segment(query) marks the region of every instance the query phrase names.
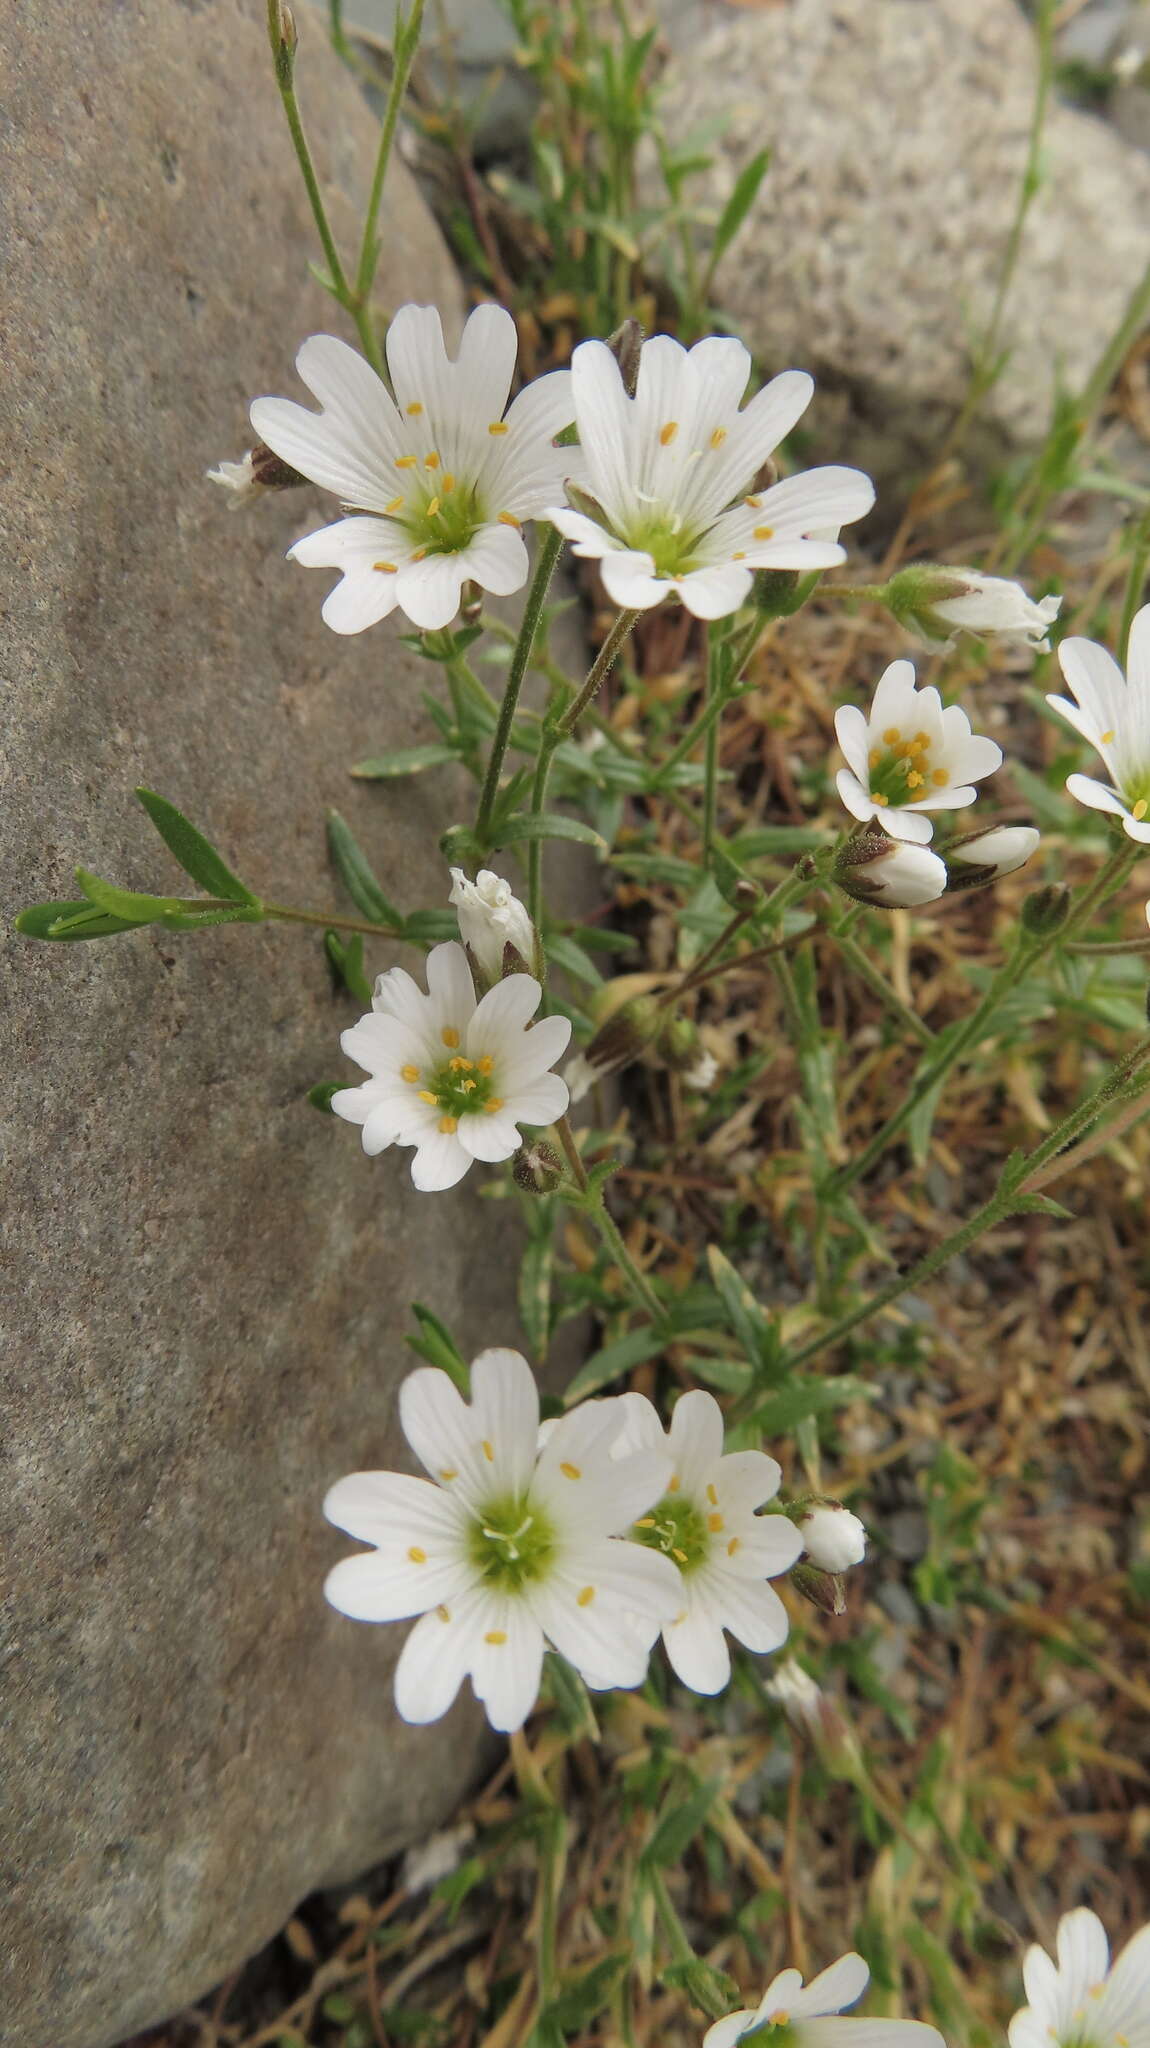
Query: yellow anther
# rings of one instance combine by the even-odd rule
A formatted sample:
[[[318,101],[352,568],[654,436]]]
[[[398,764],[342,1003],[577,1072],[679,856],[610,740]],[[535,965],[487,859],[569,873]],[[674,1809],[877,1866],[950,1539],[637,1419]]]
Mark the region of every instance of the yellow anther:
[[[416,467],[418,459],[415,455],[405,455],[395,459],[395,465],[397,469],[408,469]]]
[[[413,552],[411,559],[413,563],[421,561],[426,557],[427,551],[424,547]]]
[[[635,1521],[633,1526],[637,1528],[652,1528],[656,1526],[656,1520],[654,1516],[647,1516]]]
[[[401,494],[391,500],[385,509],[387,513],[391,514],[400,510],[404,507],[406,500]]]
[[[491,1114],[499,1112],[504,1106],[504,1098],[493,1097],[484,1105],[485,1113]],[[475,1084],[468,1084],[472,1086]]]
[[[882,734],[883,742],[892,747],[899,742],[902,736],[898,727],[888,727]]]
[[[506,525],[520,531],[522,522],[514,515],[507,511],[501,511],[497,516],[498,522]]]
[[[423,459],[425,468],[432,471],[436,470],[439,466],[440,462],[440,456],[436,450],[432,450],[427,453]]]
[[[680,1626],[688,1617],[688,1610],[682,1610],[673,1618],[672,1626]]]
[[[434,518],[440,510],[440,500],[439,496],[434,496],[429,502],[426,508],[426,516],[430,518]]]
[[[495,1646],[503,1646],[507,1640],[506,1632],[499,1630],[493,1630],[485,1633],[484,1639],[485,1643]]]
[[[714,450],[719,448],[723,443],[727,437],[727,429],[722,427],[716,427],[711,434],[709,445]]]
[[[424,410],[422,402],[416,400],[409,403],[406,407],[407,414],[412,417],[416,417],[422,414]]]
[[[441,480],[441,487],[443,494],[448,495],[454,491],[456,483],[454,475],[450,473],[444,473]]]
[[[458,1468],[442,1468],[439,1475],[442,1482],[448,1483],[454,1480],[458,1475]]]
[[[724,1517],[718,1512],[710,1514],[707,1518],[707,1527],[711,1533],[719,1533],[724,1527]]]
[[[942,769],[931,770],[930,779],[933,785],[940,788],[946,786],[949,779],[947,770]]]
[[[1107,730],[1101,734],[1100,738],[1102,744],[1110,744],[1115,739],[1115,732],[1112,730]]]
[[[741,1546],[741,1539],[734,1537],[729,1540],[727,1547],[727,1552],[728,1556],[733,1556]]]
[[[884,795],[877,793],[872,793],[872,802],[877,806],[881,808],[887,807],[888,803],[888,798]]]
[[[732,560],[737,561],[741,561],[745,559],[745,551],[735,551],[732,556]]]
[[[410,1561],[417,1564],[422,1564],[427,1562],[427,1554],[421,1547],[413,1545],[409,1547],[407,1554]]]
[[[420,1070],[416,1065],[408,1064],[401,1069],[401,1076],[406,1083],[415,1084],[420,1078]]]
[[[424,1102],[433,1106],[437,1104],[438,1098],[433,1092],[425,1090],[421,1090],[419,1094],[419,1099]]]
[[[753,536],[756,541],[762,542],[770,540],[773,536],[774,530],[771,526],[757,526],[753,532]]]
[[[491,1056],[482,1056],[478,1063],[479,1072],[484,1075],[490,1075],[493,1070],[494,1062]]]
[[[463,1055],[456,1054],[449,1062],[449,1070],[458,1073],[469,1073],[473,1071],[474,1063]]]
[[[489,422],[488,431],[491,436],[501,436],[506,434],[509,430],[507,423],[502,421]]]
[[[562,1461],[560,1465],[560,1471],[568,1478],[574,1480],[578,1480],[582,1477],[581,1468],[570,1462],[566,1461]]]
[[[447,1047],[453,1049],[459,1046],[460,1040],[460,1033],[453,1027],[448,1026],[441,1029],[441,1037],[443,1044]]]
[[[919,747],[929,747],[930,743],[930,735],[924,731],[920,731],[914,735],[914,744]]]
[[[485,1457],[488,1462],[494,1462],[494,1449],[490,1441],[486,1439],[482,1441],[482,1449]]]
[[[392,562],[380,560],[373,564],[374,570],[384,573],[397,573],[397,565]]]
[[[681,1480],[679,1475],[675,1472],[672,1476],[668,1484],[668,1493],[675,1493],[679,1491],[681,1484]]]
[[[718,1506],[718,1500],[717,1491],[713,1483],[709,1483],[706,1488],[706,1496],[713,1506]]]
[[[589,1585],[583,1588],[577,1596],[577,1604],[581,1607],[586,1607],[591,1604],[595,1596],[595,1588]]]
[[[477,1085],[475,1079],[466,1079],[460,1084],[463,1092],[474,1092]]]
[[[749,495],[744,498],[744,503],[747,507],[757,510],[761,508],[762,500],[760,496],[754,495]]]
[[[439,1604],[435,1610],[441,1621],[445,1623],[449,1622],[451,1617],[449,1608],[444,1604]]]
[[[909,789],[914,789],[922,785],[925,779],[921,774],[912,770],[907,775],[907,785]]]
[[[667,421],[660,430],[659,439],[661,446],[668,446],[676,437],[678,430],[678,421]]]
[[[1145,816],[1150,805],[1147,799],[1139,799],[1132,807],[1132,816],[1136,821],[1140,821]]]
[[[687,1553],[679,1548],[673,1547],[671,1554],[677,1562],[684,1564],[688,1562]]]
[[[454,1134],[457,1129],[457,1120],[452,1114],[445,1114],[439,1119],[438,1127],[439,1131],[446,1135]]]
[[[879,748],[873,748],[868,755],[868,764],[872,769],[877,767],[882,758],[882,750]]]

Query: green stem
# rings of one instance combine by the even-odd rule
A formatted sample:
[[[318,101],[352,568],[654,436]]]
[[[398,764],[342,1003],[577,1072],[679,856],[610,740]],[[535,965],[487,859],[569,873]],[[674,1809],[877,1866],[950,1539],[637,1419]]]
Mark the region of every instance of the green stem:
[[[370,317],[369,300],[379,256],[377,226],[386,173],[393,143],[399,113],[420,39],[424,0],[413,0],[411,12],[406,18],[397,10],[393,38],[393,74],[381,131],[373,177],[363,228],[352,308],[366,353],[377,371],[383,372],[378,338]]]
[[[634,1292],[655,1323],[660,1324],[663,1319],[663,1308],[650,1284],[630,1253],[606,1205],[600,1188],[596,1198],[586,1203],[586,1210],[598,1229],[609,1252],[628,1280]]]
[[[722,645],[719,629],[712,624],[708,634],[707,706],[716,705],[715,716],[707,728],[704,758],[703,810],[702,823],[702,855],[705,866],[709,861],[715,834],[717,807],[721,716],[728,694],[723,685]]]
[[[588,1186],[588,1176],[568,1116],[564,1115],[555,1123],[555,1129],[572,1172],[576,1186],[581,1193],[586,1193]]]
[[[317,912],[265,902],[262,907],[268,919],[304,924],[327,929],[345,930],[366,935],[393,938],[402,937],[400,927],[377,924],[328,912]],[[195,907],[204,907],[202,903]]]
[[[634,609],[620,612],[598,653],[578,694],[557,722],[545,731],[540,745],[532,791],[531,814],[539,817],[545,809],[547,787],[553,755],[561,743],[568,738],[610,672],[639,615]],[[542,930],[542,841],[536,837],[528,843],[529,911],[536,929]]]
[[[695,1954],[671,1899],[661,1870],[656,1866],[650,1866],[648,1873],[648,1880],[657,1915],[672,1951],[674,1961],[681,1963],[696,1961]]]
[[[268,0],[267,16],[269,37],[275,62],[276,78],[291,137],[326,260],[334,296],[349,310],[353,310],[353,299],[328,220],[300,113],[294,87],[294,29],[290,37],[285,33],[282,0]]]
[[[546,602],[547,594],[562,545],[562,537],[556,529],[548,528],[539,541],[536,564],[510,666],[476,818],[475,836],[482,846],[488,846],[491,821],[504,760],[511,735],[522,685],[529,665]]]
[[[921,1045],[930,1045],[937,1035],[901,998],[881,970],[855,940],[827,923],[823,928],[851,967],[891,1013]]]

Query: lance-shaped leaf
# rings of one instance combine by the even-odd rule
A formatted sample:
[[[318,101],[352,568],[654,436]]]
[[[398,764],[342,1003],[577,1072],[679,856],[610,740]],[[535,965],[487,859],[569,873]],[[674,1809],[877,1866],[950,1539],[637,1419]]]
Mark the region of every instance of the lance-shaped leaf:
[[[327,821],[329,844],[334,864],[353,901],[364,917],[373,922],[397,932],[402,928],[403,920],[401,914],[385,895],[365,855],[350,828],[339,813],[333,810],[328,813]]]
[[[18,914],[15,920],[15,928],[24,935],[45,940],[83,940],[99,938],[141,928],[154,920],[150,918],[124,918],[99,910],[89,898],[78,900],[47,902],[30,906]]]
[[[136,794],[158,832],[181,867],[211,896],[253,905],[259,900],[231,870],[218,852],[175,806],[154,791],[138,786]]]

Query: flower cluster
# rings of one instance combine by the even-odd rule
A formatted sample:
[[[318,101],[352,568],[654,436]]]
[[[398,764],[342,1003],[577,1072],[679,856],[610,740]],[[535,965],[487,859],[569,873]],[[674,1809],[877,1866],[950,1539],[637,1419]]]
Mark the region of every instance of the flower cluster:
[[[467,1674],[494,1727],[508,1732],[521,1726],[537,1700],[544,1648],[559,1650],[593,1689],[639,1685],[660,1632],[677,1675],[698,1692],[717,1693],[731,1674],[724,1629],[755,1651],[775,1650],[787,1637],[787,1614],[767,1581],[796,1563],[804,1539],[786,1516],[755,1513],[777,1490],[781,1471],[773,1459],[751,1449],[724,1455],[722,1414],[712,1395],[685,1393],[665,1434],[651,1404],[638,1394],[590,1401],[542,1427],[535,1378],[519,1353],[493,1349],[474,1361],[470,1405],[440,1369],[420,1368],[400,1388],[400,1420],[428,1478],[385,1472],[356,1473],[334,1484],[323,1505],[330,1521],[373,1548],[336,1564],[324,1588],[331,1603],[354,1620],[385,1621],[420,1616],[401,1653],[394,1683],[400,1716],[421,1724],[445,1713]]]

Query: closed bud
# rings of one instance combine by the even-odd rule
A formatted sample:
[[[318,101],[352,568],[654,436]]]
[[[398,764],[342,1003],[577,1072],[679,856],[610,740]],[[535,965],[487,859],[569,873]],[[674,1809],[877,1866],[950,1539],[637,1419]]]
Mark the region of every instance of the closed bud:
[[[763,1689],[784,1712],[792,1727],[809,1738],[820,1760],[831,1775],[839,1780],[856,1781],[861,1777],[861,1754],[857,1740],[838,1706],[792,1657],[779,1667]]]
[[[268,34],[276,64],[277,75],[282,85],[290,83],[294,66],[294,59],[298,41],[298,30],[292,9],[282,0],[268,0]]]
[[[949,874],[948,886],[951,891],[989,886],[1002,876],[1018,870],[1032,857],[1040,842],[1040,833],[1030,826],[998,826],[948,842],[943,852]]]
[[[529,1193],[543,1195],[552,1193],[563,1182],[564,1174],[562,1161],[552,1147],[544,1142],[537,1142],[523,1147],[513,1156],[512,1175],[517,1186]]]
[[[795,1589],[821,1612],[837,1616],[845,1612],[846,1604],[842,1580],[838,1575],[830,1574],[807,1564],[799,1563],[791,1570],[790,1579]]]
[[[456,912],[461,937],[482,982],[489,988],[510,973],[535,973],[536,937],[532,921],[524,905],[512,892],[510,884],[491,870],[481,869],[473,883],[459,867],[451,867],[452,883],[449,900]]]
[[[897,619],[925,645],[939,651],[952,644],[960,630],[1021,638],[1038,650],[1049,651],[1048,628],[1058,616],[1062,599],[1056,595],[1034,602],[1019,583],[964,568],[930,564],[914,564],[897,573],[884,588],[884,600]]]
[[[808,1500],[792,1504],[789,1512],[803,1539],[804,1548],[810,1563],[826,1573],[838,1574],[863,1561],[867,1539],[865,1524],[837,1500],[813,1495]]]
[[[947,887],[947,867],[943,860],[928,848],[918,844],[895,840],[874,828],[852,838],[837,856],[832,872],[834,881],[855,899],[883,909],[913,908],[941,897]]]
[[[634,397],[637,386],[644,333],[642,326],[634,317],[628,317],[608,339],[606,345],[618,363],[624,387],[630,397]]]
[[[1070,909],[1071,891],[1061,884],[1052,884],[1034,891],[1024,901],[1021,912],[1021,920],[1024,930],[1033,938],[1045,938],[1055,935],[1064,925]]]

